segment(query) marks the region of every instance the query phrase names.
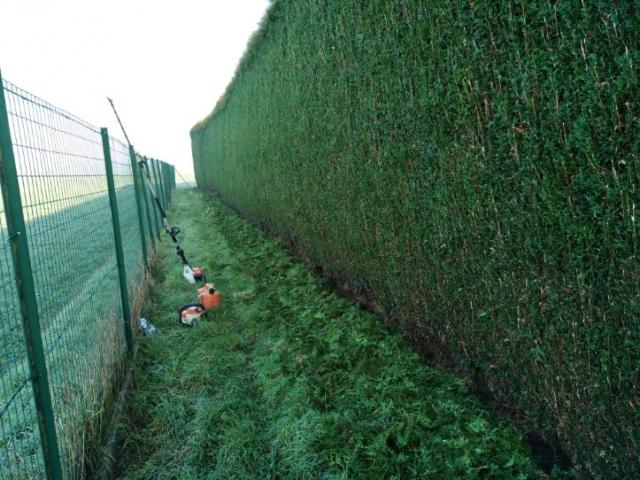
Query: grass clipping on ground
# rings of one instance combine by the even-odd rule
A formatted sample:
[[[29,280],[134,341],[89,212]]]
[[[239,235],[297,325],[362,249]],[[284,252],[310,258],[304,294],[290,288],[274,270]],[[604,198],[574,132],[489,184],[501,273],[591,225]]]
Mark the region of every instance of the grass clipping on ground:
[[[153,274],[150,298],[143,313],[162,331],[161,337],[141,338],[133,388],[128,399],[129,416],[122,428],[125,437],[119,453],[120,476],[127,479],[180,478],[426,478],[543,478],[518,432],[510,425],[493,421],[470,393],[464,380],[425,364],[398,334],[388,329],[380,319],[337,296],[282,246],[232,213],[213,196],[196,190],[178,192],[171,214],[183,230],[181,241],[190,259],[202,267],[223,295],[223,306],[191,330],[177,324],[177,309],[184,303],[195,300],[195,288],[185,282],[171,242],[164,238],[159,247],[159,261]]]

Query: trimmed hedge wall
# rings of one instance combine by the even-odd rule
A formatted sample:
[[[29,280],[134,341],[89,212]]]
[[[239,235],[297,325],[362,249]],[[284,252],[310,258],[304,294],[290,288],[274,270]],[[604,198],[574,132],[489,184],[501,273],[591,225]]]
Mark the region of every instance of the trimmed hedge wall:
[[[428,3],[411,0],[360,1],[276,0],[248,49],[227,92],[209,117],[191,131],[197,185],[218,191],[226,202],[298,243],[310,257],[340,279],[372,292],[388,312],[397,316],[403,329],[420,342],[435,338],[446,345],[456,362],[481,373],[497,398],[506,397],[540,429],[546,439],[562,446],[582,471],[597,478],[636,478],[640,476],[640,274],[638,227],[640,208],[639,122],[640,12],[636,1],[497,0],[493,2],[437,0]]]

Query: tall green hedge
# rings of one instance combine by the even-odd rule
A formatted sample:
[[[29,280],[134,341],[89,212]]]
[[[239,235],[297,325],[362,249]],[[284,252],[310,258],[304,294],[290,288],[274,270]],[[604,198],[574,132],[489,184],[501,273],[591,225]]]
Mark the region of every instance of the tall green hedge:
[[[481,373],[496,397],[509,399],[548,439],[564,448],[583,472],[598,478],[640,478],[640,272],[638,228],[640,209],[639,117],[640,11],[637,1],[611,0],[379,1],[276,0],[247,51],[226,94],[209,117],[191,131],[197,185],[218,191],[226,202],[295,241],[314,260],[338,278],[370,291],[417,341],[441,341],[459,364]]]

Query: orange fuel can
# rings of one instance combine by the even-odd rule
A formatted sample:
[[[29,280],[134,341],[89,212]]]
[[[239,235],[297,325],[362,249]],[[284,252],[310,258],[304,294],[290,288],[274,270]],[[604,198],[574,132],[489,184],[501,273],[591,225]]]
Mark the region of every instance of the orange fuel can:
[[[198,291],[198,295],[199,301],[206,311],[207,310],[221,306],[221,298],[220,294],[214,287],[212,283],[208,283],[201,287]]]

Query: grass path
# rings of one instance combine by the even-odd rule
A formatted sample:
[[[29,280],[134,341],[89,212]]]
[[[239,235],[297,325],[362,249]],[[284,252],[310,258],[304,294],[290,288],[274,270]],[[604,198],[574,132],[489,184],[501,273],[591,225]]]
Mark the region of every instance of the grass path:
[[[163,333],[160,337],[142,339],[129,400],[129,417],[123,426],[124,442],[119,452],[120,476],[129,479],[187,479],[506,478],[546,478],[536,467],[519,434],[511,426],[494,422],[469,392],[464,381],[424,363],[399,335],[389,330],[379,319],[335,295],[282,246],[236,216],[209,194],[188,189],[177,193],[172,212],[183,230],[182,245],[195,263],[201,264],[223,295],[223,307],[193,329],[178,327],[176,310],[181,304],[194,299],[194,288],[185,282],[171,243],[164,238],[145,313]]]

